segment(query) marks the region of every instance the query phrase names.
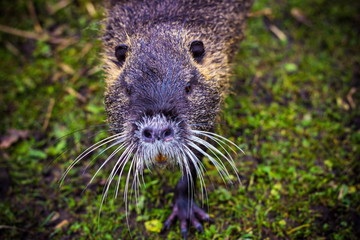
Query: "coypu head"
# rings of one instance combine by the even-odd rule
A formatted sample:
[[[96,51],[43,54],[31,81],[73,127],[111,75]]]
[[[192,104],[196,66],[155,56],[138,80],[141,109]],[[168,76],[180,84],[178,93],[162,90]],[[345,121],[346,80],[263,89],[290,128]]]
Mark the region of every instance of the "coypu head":
[[[216,167],[222,178],[231,181],[230,175],[223,162],[228,162],[237,176],[236,166],[228,150],[234,147],[240,149],[233,143],[221,136],[211,132],[222,101],[227,92],[229,82],[230,62],[234,58],[239,41],[242,39],[245,19],[252,0],[238,1],[125,1],[112,1],[107,10],[106,24],[103,36],[106,81],[105,104],[108,122],[114,135],[96,144],[89,151],[110,143],[110,148],[116,146],[116,150],[108,157],[102,166],[109,162],[116,154],[121,152],[113,167],[108,184],[112,181],[116,172],[120,171],[120,177],[127,162],[134,171],[134,179],[143,173],[144,168],[159,165],[175,164],[179,166],[183,174],[191,175],[190,168],[194,169],[201,180],[205,170],[200,157],[205,156]],[[219,145],[221,150],[217,149],[213,144]],[[79,159],[87,155],[82,154]]]
[[[194,130],[208,130],[212,127],[219,109],[221,97],[216,79],[207,79],[199,68],[207,56],[206,47],[201,39],[189,40],[181,34],[154,29],[144,35],[129,38],[124,42],[120,41],[113,45],[109,57],[112,70],[105,97],[105,104],[109,122],[116,132],[123,135],[123,141],[133,148],[133,153],[138,156],[147,166],[157,163],[173,163],[182,164],[187,155],[194,157],[190,150],[193,146],[189,142],[194,143],[191,139],[194,134]]]
[[[106,146],[100,153],[116,147],[96,172],[90,183],[99,171],[109,162],[114,163],[104,191],[103,203],[112,180],[118,175],[118,186],[125,166],[129,163],[130,167],[127,176],[124,197],[126,196],[131,171],[133,170],[134,181],[132,186],[136,187],[145,167],[162,164],[174,164],[179,166],[182,173],[189,177],[194,169],[203,184],[204,165],[200,161],[204,155],[217,169],[223,180],[227,179],[231,183],[231,177],[224,163],[228,162],[238,177],[238,171],[228,150],[236,148],[241,151],[235,144],[223,137],[209,131],[213,128],[216,117],[220,109],[220,103],[227,91],[229,83],[230,62],[234,58],[239,41],[243,38],[243,32],[246,15],[252,5],[252,0],[236,1],[201,1],[142,1],[118,0],[109,2],[103,38],[106,81],[105,104],[108,122],[114,134],[94,144],[77,157],[63,175],[62,181],[74,165],[99,148]],[[216,148],[213,144],[220,145],[220,150]],[[114,159],[118,152],[120,156]]]

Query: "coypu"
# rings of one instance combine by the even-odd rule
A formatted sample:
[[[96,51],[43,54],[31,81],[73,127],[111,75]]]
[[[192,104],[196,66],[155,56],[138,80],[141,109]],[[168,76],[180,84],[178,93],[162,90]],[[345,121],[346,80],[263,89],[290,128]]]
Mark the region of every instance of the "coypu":
[[[168,229],[175,219],[179,218],[181,233],[185,239],[187,234],[187,221],[199,231],[203,231],[200,221],[210,221],[209,216],[193,202],[195,183],[198,175],[203,192],[203,176],[205,169],[201,162],[202,157],[206,156],[215,165],[222,177],[227,177],[229,173],[220,157],[226,160],[236,173],[234,162],[228,152],[223,153],[215,148],[207,139],[224,147],[231,144],[237,146],[228,140],[212,132],[216,118],[229,85],[230,66],[240,42],[244,35],[243,31],[247,14],[252,4],[252,0],[224,0],[220,1],[202,0],[166,0],[158,1],[130,0],[110,1],[107,7],[106,25],[103,35],[104,54],[106,78],[105,104],[108,122],[114,129],[115,134],[104,141],[118,147],[103,164],[110,161],[115,154],[122,151],[111,172],[108,183],[105,187],[105,193],[115,175],[120,171],[120,177],[127,162],[131,162],[129,172],[133,170],[135,187],[145,167],[168,164],[178,165],[183,174],[175,189],[173,212],[164,224],[163,231]],[[78,157],[77,161],[95,148],[90,149]],[[125,196],[129,182],[129,176],[126,181]]]

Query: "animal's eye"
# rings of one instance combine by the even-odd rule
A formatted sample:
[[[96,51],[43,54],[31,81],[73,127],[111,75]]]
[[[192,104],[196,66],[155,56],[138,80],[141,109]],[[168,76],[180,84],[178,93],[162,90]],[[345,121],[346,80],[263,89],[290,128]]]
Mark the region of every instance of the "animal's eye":
[[[188,82],[185,87],[186,94],[187,92],[188,94],[191,90],[191,84],[192,83]]]
[[[117,59],[120,66],[122,66],[125,61],[127,52],[128,50],[128,46],[124,44],[121,44],[115,47],[115,56]]]
[[[203,42],[196,40],[198,41],[193,41],[190,46],[190,52],[191,52],[193,57],[195,60],[195,61],[199,63],[203,59],[205,52],[205,50]]]
[[[126,87],[126,93],[129,97],[132,93],[132,91],[131,87],[127,86],[129,87]]]

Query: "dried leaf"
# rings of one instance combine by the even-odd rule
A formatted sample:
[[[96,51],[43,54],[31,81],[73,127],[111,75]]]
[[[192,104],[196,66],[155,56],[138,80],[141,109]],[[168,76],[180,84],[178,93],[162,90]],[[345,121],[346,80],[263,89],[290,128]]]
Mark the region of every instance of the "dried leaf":
[[[59,63],[60,68],[66,73],[70,75],[74,75],[75,74],[75,70],[69,65],[64,63]]]
[[[55,4],[47,4],[47,8],[50,15],[54,14],[58,11],[64,8],[70,4],[72,2],[69,0],[63,0],[59,1]]]
[[[7,131],[8,135],[2,136],[0,138],[0,149],[6,149],[10,147],[13,143],[17,142],[20,138],[23,139],[27,138],[29,135],[29,131],[27,130],[20,130],[14,129],[10,129]]]
[[[283,42],[286,42],[287,41],[287,37],[278,27],[274,25],[270,25],[269,27],[271,31],[272,32],[273,32],[276,37]]]
[[[349,110],[350,108],[350,107],[341,97],[337,97],[336,99],[337,105],[338,107],[343,109],[345,110]]]
[[[60,218],[60,214],[57,212],[56,211],[52,217],[51,216],[50,222],[53,222],[59,219]]]
[[[66,220],[61,221],[60,223],[55,226],[55,229],[59,229],[63,227],[64,226],[69,224],[69,221],[65,219]]]
[[[160,233],[162,226],[163,225],[161,221],[157,219],[153,219],[155,220],[152,220],[145,222],[145,227],[147,230],[147,231],[151,232],[155,232]]]
[[[354,88],[351,88],[346,97],[348,101],[350,106],[351,106],[352,109],[355,109],[356,107],[356,105],[353,99],[352,95],[355,93],[356,93],[356,88],[352,87]]]
[[[297,65],[293,63],[286,63],[285,65],[284,63],[284,68],[287,72],[291,73],[297,71],[298,69]]]
[[[249,17],[257,17],[266,16],[270,17],[268,16],[272,15],[272,9],[270,8],[266,8],[253,12],[249,13],[248,16]]]
[[[96,10],[94,6],[91,2],[87,2],[89,3],[86,3],[86,8],[88,12],[90,15],[90,16],[94,17],[96,14]]]
[[[48,107],[46,116],[43,126],[42,130],[45,131],[47,129],[49,122],[49,121],[51,117],[52,112],[55,102],[54,98],[50,98],[49,106]]]
[[[78,100],[84,103],[85,101],[86,103],[86,97],[85,97],[78,92],[72,88],[71,87],[67,87],[65,90],[71,95],[75,96]]]
[[[304,24],[308,26],[311,26],[311,22],[309,21],[305,15],[300,9],[296,8],[292,8],[291,11],[292,16],[299,22]]]

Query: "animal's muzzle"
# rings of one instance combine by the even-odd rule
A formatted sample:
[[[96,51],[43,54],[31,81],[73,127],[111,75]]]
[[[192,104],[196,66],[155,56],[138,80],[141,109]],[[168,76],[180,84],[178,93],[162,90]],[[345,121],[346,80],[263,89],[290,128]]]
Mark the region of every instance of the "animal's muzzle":
[[[159,141],[168,142],[173,140],[174,138],[174,129],[170,126],[163,126],[159,125],[161,126],[144,126],[143,130],[142,128],[141,136],[143,140],[144,141],[150,143],[154,143],[155,141]]]

